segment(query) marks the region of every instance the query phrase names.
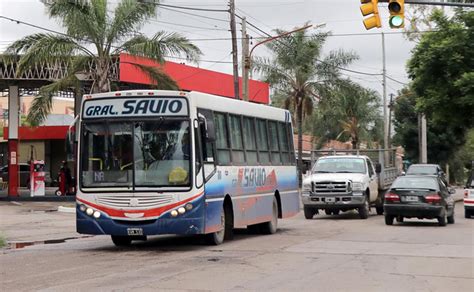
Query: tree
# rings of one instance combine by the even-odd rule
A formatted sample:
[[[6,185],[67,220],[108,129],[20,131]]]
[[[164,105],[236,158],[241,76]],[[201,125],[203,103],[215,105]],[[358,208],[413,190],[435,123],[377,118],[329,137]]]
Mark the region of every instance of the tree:
[[[302,145],[303,123],[304,117],[311,114],[315,103],[322,98],[327,91],[328,85],[335,82],[340,79],[340,67],[346,66],[358,57],[352,53],[347,53],[341,50],[331,52],[322,60],[320,59],[322,47],[324,44],[328,35],[327,33],[315,34],[307,35],[306,30],[302,30],[281,38],[276,41],[270,42],[266,45],[274,54],[273,58],[266,58],[262,57],[256,58],[253,64],[253,69],[258,72],[263,74],[277,94],[285,95],[286,99],[284,103],[286,108],[294,108],[296,112],[296,121],[298,136],[298,170],[301,175],[302,168]],[[275,30],[278,35],[285,33],[285,31],[279,30]],[[301,184],[301,176],[299,174],[300,182]]]
[[[140,28],[150,19],[156,16],[156,5],[159,1],[148,1],[122,0],[116,6],[113,13],[108,11],[109,6],[107,0],[87,0],[81,1],[59,0],[43,0],[50,17],[56,19],[66,30],[66,34],[40,33],[30,35],[16,41],[7,48],[5,52],[6,57],[12,58],[21,54],[18,64],[18,73],[20,74],[31,67],[47,62],[67,65],[68,71],[65,77],[41,88],[38,95],[33,102],[27,120],[32,124],[37,124],[44,120],[51,110],[53,93],[60,91],[79,87],[78,74],[91,74],[93,82],[92,93],[111,91],[111,83],[110,68],[112,59],[123,52],[137,56],[149,58],[163,64],[165,55],[184,55],[189,61],[197,61],[201,51],[184,37],[176,33],[170,33],[159,31],[150,38],[139,32]],[[159,68],[140,65],[133,63],[140,70],[144,72],[162,88],[177,88],[176,83]],[[91,73],[89,68],[91,64],[95,70]]]
[[[342,141],[351,140],[353,149],[359,148],[361,141],[365,141],[370,144],[377,143],[382,139],[380,128],[381,124],[380,107],[380,98],[375,91],[367,89],[349,80],[345,80],[329,91],[329,95],[325,99],[320,102],[315,116],[313,133],[324,140],[336,139]]]
[[[432,17],[437,31],[424,34],[420,42],[413,51],[413,55],[408,64],[408,72],[412,81],[412,88],[417,97],[416,106],[420,111],[428,114],[431,121],[437,125],[443,125],[450,128],[452,132],[460,134],[455,137],[462,139],[468,130],[474,126],[474,70],[474,11],[466,12],[458,9],[455,16],[450,19],[440,11],[435,11]]]

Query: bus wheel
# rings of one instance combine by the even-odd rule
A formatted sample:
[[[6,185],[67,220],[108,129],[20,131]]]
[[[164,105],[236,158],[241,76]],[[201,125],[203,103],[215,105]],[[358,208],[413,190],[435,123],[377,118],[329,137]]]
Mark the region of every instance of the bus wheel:
[[[119,247],[130,246],[132,241],[131,237],[129,236],[118,236],[112,235],[111,238],[115,246]]]
[[[278,219],[278,205],[277,201],[275,197],[273,197],[272,210],[272,217],[271,221],[261,223],[260,228],[262,234],[272,234],[276,233],[277,229]]]
[[[223,206],[221,212],[221,223],[222,229],[219,231],[205,235],[206,243],[210,245],[219,245],[223,243],[225,237],[226,229],[226,210],[225,206]]]

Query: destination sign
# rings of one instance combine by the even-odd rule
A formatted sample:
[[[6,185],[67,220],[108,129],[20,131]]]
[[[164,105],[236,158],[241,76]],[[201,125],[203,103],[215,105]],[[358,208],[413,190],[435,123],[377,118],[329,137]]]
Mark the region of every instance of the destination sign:
[[[83,113],[83,118],[95,118],[118,117],[168,116],[188,116],[188,111],[187,100],[183,98],[154,97],[144,98],[135,98],[132,97],[128,98],[95,99],[88,100],[84,102]]]

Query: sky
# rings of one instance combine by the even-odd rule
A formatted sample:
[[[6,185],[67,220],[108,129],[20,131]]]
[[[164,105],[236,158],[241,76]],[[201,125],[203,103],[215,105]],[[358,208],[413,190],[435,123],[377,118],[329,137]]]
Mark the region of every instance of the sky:
[[[291,30],[308,22],[316,25],[325,23],[319,30],[332,32],[323,48],[323,57],[332,50],[342,50],[354,52],[359,56],[358,60],[346,68],[348,69],[373,74],[381,74],[383,69],[382,52],[382,31],[385,35],[386,59],[386,73],[392,79],[387,79],[387,95],[394,94],[409,82],[406,72],[406,64],[415,43],[407,41],[401,30],[390,29],[388,25],[389,14],[386,3],[378,3],[383,27],[367,31],[362,22],[363,17],[359,8],[360,0],[314,0],[310,1],[290,0],[235,0],[237,15],[246,17],[248,22],[271,34],[273,29]],[[232,74],[232,60],[228,13],[192,11],[159,7],[157,17],[148,22],[140,31],[150,36],[161,30],[179,32],[188,38],[202,50],[203,54],[199,67]],[[0,15],[27,22],[54,30],[64,31],[56,21],[48,18],[43,4],[38,0],[0,0]],[[30,34],[42,32],[38,29],[2,19],[0,19],[0,52],[13,41]],[[182,1],[168,0],[160,2],[164,4],[214,9],[227,9],[228,0],[216,0]],[[373,76],[342,71],[344,76],[349,77],[364,86],[374,89],[382,95],[382,75]],[[268,49],[260,45],[254,52],[253,56],[270,56]],[[248,25],[248,32],[253,37],[261,37],[262,33]],[[240,20],[237,19],[237,29],[240,37]],[[111,0],[111,10],[118,0]],[[410,6],[406,5],[405,11],[409,12]],[[239,42],[239,60],[240,62],[240,41]],[[317,30],[310,28],[309,33]],[[184,61],[169,59],[180,62]]]

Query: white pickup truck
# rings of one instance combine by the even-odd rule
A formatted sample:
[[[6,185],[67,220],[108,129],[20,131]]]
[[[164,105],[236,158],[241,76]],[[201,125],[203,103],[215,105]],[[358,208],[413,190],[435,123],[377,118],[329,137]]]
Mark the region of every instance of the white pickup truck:
[[[329,153],[322,151],[317,151],[312,155],[317,157],[314,162],[310,174],[303,179],[302,200],[304,207],[304,214],[306,219],[312,219],[319,210],[324,210],[327,215],[334,214],[339,214],[340,211],[357,210],[361,219],[368,218],[371,206],[375,206],[378,215],[383,214],[383,194],[399,174],[399,170],[396,166],[396,153],[394,148],[393,150],[354,150],[357,152],[347,151],[333,151]],[[370,157],[375,157],[376,165]]]

